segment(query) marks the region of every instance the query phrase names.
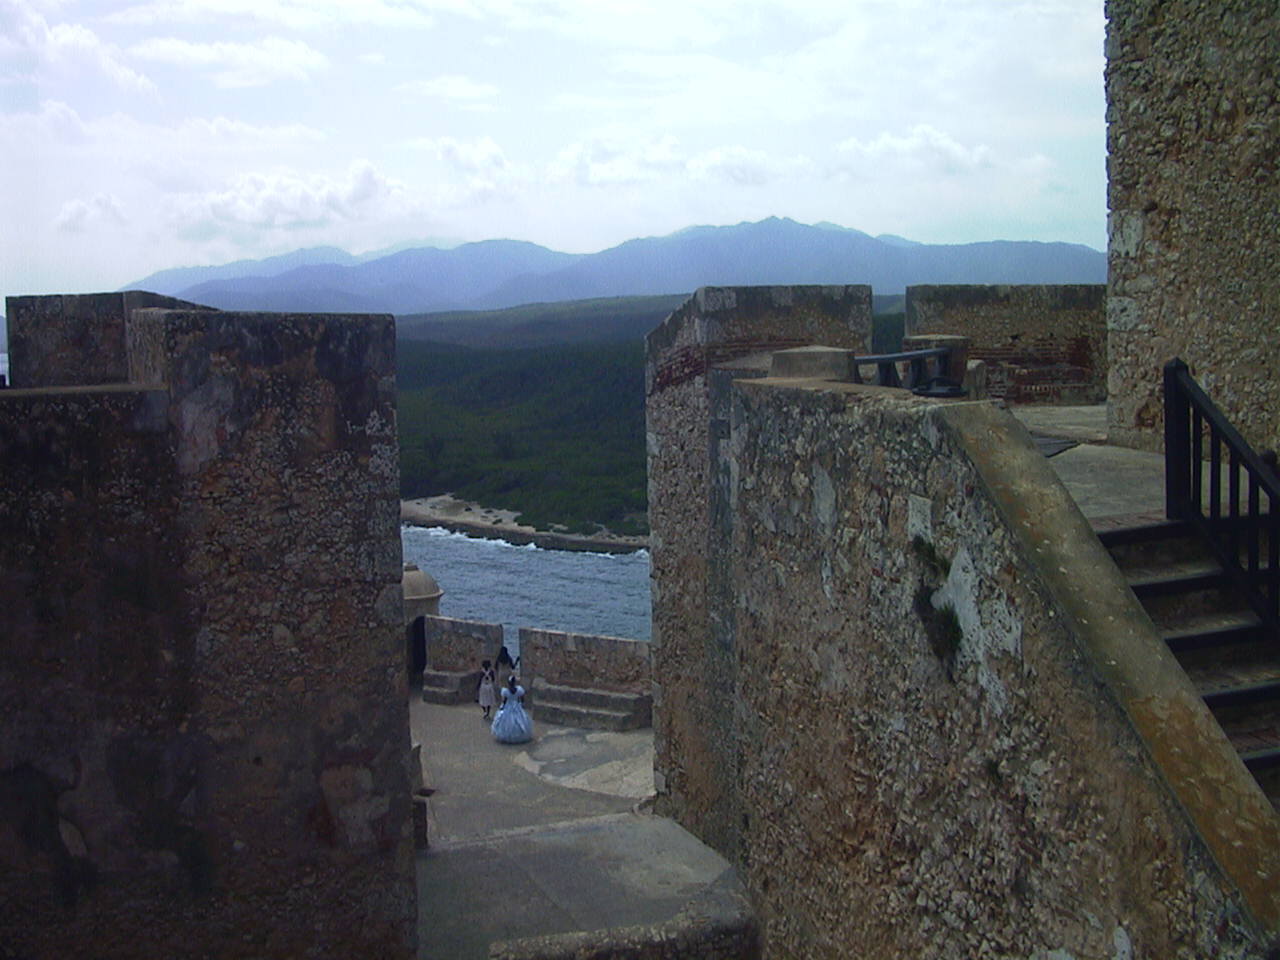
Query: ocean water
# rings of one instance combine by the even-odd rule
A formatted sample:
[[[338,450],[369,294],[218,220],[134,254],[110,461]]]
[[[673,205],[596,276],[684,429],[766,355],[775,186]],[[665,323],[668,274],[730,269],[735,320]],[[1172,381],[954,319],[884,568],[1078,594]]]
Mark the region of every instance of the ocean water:
[[[403,526],[402,533],[404,560],[416,563],[435,578],[444,592],[440,608],[441,615],[504,624],[504,636],[512,652],[518,652],[518,628],[526,627],[622,637],[650,641],[649,557],[647,551],[618,555],[551,550],[465,536],[438,528]]]

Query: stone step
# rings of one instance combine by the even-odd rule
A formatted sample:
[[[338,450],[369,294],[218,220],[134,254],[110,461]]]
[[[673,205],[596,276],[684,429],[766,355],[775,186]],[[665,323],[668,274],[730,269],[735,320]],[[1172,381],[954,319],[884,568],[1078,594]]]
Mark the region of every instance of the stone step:
[[[533,714],[536,721],[557,725],[585,729],[607,730],[616,732],[643,728],[652,725],[651,711],[619,711],[587,706],[557,703],[540,700]]]
[[[1188,522],[1166,520],[1152,523],[1139,523],[1129,526],[1115,527],[1099,531],[1098,537],[1123,571],[1133,567],[1154,566],[1206,556],[1206,548],[1196,535]]]
[[[646,694],[578,687],[549,683],[535,678],[532,685],[539,697],[540,702],[549,702],[624,712],[642,709],[643,703],[651,703],[651,696]]]
[[[422,698],[425,702],[449,705],[471,702],[476,699],[480,673],[476,671],[455,672],[426,669],[422,675]]]
[[[1181,654],[1210,649],[1223,651],[1264,640],[1265,633],[1262,623],[1253,612],[1230,611],[1203,614],[1187,617],[1176,623],[1168,625],[1161,633],[1170,650],[1176,654]]]

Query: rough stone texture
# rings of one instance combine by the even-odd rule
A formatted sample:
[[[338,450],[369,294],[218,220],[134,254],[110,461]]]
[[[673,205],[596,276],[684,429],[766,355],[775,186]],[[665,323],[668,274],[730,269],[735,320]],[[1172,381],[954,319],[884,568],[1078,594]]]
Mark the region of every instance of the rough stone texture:
[[[1174,5],[1147,0],[1108,0],[1107,63],[1109,208],[1109,434],[1111,441],[1150,450],[1162,446],[1161,367],[1180,355],[1212,399],[1255,447],[1280,447],[1280,146],[1280,89],[1277,85],[1280,15],[1273,0],[1185,0]]]
[[[712,487],[728,482],[727,466],[720,455],[721,442],[728,436],[728,387],[733,377],[766,373],[771,350],[813,344],[866,352],[870,343],[872,307],[870,287],[816,287],[702,288],[646,339],[647,443],[651,539],[652,640],[654,669],[655,778],[662,802],[656,812],[680,809],[682,825],[733,860],[740,816],[735,807],[736,759],[722,747],[731,732],[729,704],[733,697],[732,652],[724,641],[723,624],[713,622],[709,595],[730,589],[724,570],[707,566],[712,544],[725,528],[712,516]],[[747,357],[763,353],[763,361],[752,366]]]
[[[503,625],[437,616],[429,616],[425,618],[427,661],[428,669],[453,673],[474,672],[479,674],[482,659],[495,660],[503,641]]]
[[[1023,430],[989,404],[937,404],[881,388],[756,379],[734,386],[731,431],[724,444],[731,482],[717,489],[728,529],[702,569],[727,568],[730,590],[703,592],[719,632],[666,632],[656,678],[692,702],[734,691],[718,703],[728,720],[707,745],[701,716],[668,710],[656,745],[669,770],[733,767],[738,777],[715,794],[660,784],[660,803],[685,825],[716,821],[710,803],[738,814],[721,849],[734,852],[762,921],[766,957],[1263,957],[1266,937],[1253,923],[1275,930],[1280,844],[1276,816],[1244,769]],[[658,574],[654,616],[693,593],[688,564],[670,563],[678,578]],[[725,646],[724,676],[685,671],[711,643]],[[662,500],[679,487],[663,476],[652,507],[671,510]]]
[[[602,930],[531,937],[494,943],[488,951],[490,960],[757,960],[760,956],[760,938],[754,915],[741,884],[730,870],[692,901],[672,919],[663,923]]]
[[[406,678],[403,670],[394,377],[394,327],[391,318],[136,310],[127,317],[124,343],[141,345],[127,367],[157,389],[8,390],[0,394],[0,454],[7,474],[0,498],[0,687],[0,941],[21,956],[63,956],[88,949],[101,957],[412,955],[416,936]],[[15,380],[32,381],[14,357]]]
[[[1013,403],[1096,403],[1105,400],[1107,381],[1107,339],[1104,285],[1066,284],[1062,285],[920,285],[907,287],[905,332],[908,336],[929,333],[954,334],[970,338],[969,357],[987,362],[989,395]]]
[[[527,688],[536,680],[558,685],[628,693],[649,694],[652,682],[651,645],[647,642],[607,636],[578,634],[538,629],[520,628],[521,674]]]
[[[126,319],[133,309],[151,307],[206,309],[195,304],[143,291],[53,296],[7,297],[8,349],[10,360],[10,383],[15,387],[31,387],[116,384],[130,382],[126,347]]]

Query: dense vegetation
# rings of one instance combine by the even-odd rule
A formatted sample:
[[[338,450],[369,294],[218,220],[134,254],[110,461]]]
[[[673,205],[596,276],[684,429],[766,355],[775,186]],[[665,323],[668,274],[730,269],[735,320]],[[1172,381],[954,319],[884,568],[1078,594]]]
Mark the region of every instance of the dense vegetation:
[[[400,339],[428,340],[472,346],[507,348],[542,346],[555,344],[639,341],[687,299],[687,294],[615,297],[552,303],[539,303],[488,311],[458,311],[402,315],[396,320]]]
[[[644,425],[643,348],[641,343],[559,345],[519,350],[481,350],[446,344],[402,340],[398,345],[399,416],[402,497],[411,498],[449,492],[484,505],[522,511],[522,521],[545,528],[556,522],[579,532],[593,532],[599,523],[618,533],[645,532],[646,488]]]
[[[576,532],[594,532],[598,524],[618,533],[645,532],[647,510],[644,417],[644,349],[637,335],[623,342],[557,343],[519,349],[485,349],[402,337],[398,343],[399,430],[401,445],[401,493],[406,499],[448,493],[489,506],[521,511],[523,521],[545,529],[556,523]],[[877,315],[872,343],[874,352],[891,352],[901,347],[902,314]],[[472,333],[486,329],[477,322]]]

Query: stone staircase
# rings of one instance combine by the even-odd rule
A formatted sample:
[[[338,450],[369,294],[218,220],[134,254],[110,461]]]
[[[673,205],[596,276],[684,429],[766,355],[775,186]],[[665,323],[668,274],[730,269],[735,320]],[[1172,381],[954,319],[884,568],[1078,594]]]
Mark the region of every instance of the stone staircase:
[[[422,698],[425,702],[448,705],[462,704],[476,701],[480,671],[453,672],[433,670],[429,668],[422,673]]]
[[[1164,521],[1100,531],[1099,535],[1160,633],[1274,807],[1280,812],[1280,636],[1263,624],[1232,585],[1227,574],[1187,523]]]
[[[563,686],[535,679],[532,684],[532,698],[536,703],[533,714],[536,721],[571,727],[615,731],[638,729],[650,726],[652,722],[652,695]]]

